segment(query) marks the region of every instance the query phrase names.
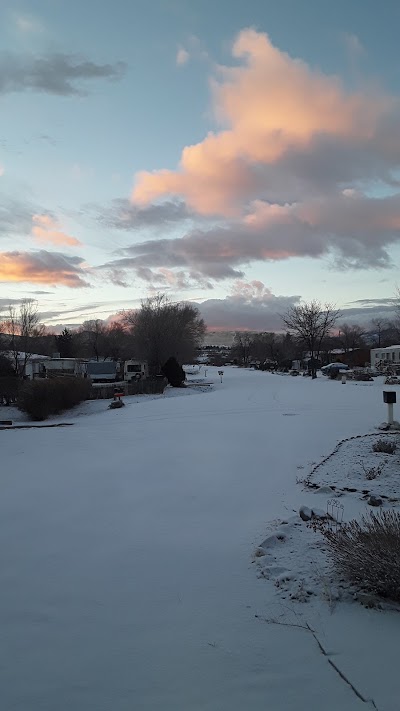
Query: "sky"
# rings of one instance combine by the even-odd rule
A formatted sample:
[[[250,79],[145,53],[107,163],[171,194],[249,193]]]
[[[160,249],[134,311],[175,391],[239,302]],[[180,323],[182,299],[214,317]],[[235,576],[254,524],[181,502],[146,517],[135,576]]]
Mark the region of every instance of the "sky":
[[[210,330],[279,330],[281,315],[288,307],[314,298],[336,304],[353,323],[389,313],[397,285],[400,250],[400,68],[398,58],[399,2],[387,0],[381,8],[374,0],[308,0],[307,4],[292,0],[147,0],[68,0],[2,0],[0,16],[0,310],[23,298],[37,298],[43,322],[54,328],[96,318],[108,319],[123,309],[136,308],[144,298],[163,291],[172,299],[197,302]]]

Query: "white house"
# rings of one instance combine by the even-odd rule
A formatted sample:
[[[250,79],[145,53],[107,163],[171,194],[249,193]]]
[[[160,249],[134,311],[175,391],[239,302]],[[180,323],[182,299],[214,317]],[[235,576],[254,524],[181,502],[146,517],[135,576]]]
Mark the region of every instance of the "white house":
[[[381,348],[377,348],[371,349],[370,353],[371,357],[371,367],[376,368],[380,366],[388,366],[395,365],[400,368],[400,345],[394,345],[389,347]]]

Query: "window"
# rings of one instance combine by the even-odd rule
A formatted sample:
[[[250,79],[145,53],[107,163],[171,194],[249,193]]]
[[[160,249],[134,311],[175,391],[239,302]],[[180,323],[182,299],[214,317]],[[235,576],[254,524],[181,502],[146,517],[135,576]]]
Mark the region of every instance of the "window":
[[[127,368],[127,372],[132,373],[136,373],[141,372],[141,365],[139,364],[128,364]]]

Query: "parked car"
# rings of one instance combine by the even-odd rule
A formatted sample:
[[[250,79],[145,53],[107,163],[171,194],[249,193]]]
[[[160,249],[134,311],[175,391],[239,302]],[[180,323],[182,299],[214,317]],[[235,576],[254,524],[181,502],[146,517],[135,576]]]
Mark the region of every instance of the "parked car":
[[[321,371],[324,375],[328,375],[333,371],[338,371],[336,372],[345,371],[347,372],[349,370],[349,366],[345,364],[338,362],[334,362],[322,367]]]

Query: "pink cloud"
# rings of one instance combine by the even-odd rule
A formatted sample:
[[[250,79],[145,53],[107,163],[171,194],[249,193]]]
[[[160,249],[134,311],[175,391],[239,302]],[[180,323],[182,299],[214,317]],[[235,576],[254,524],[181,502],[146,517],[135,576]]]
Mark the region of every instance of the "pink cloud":
[[[81,246],[81,242],[76,238],[61,231],[59,223],[55,218],[48,214],[33,214],[32,219],[33,225],[32,230],[32,234],[38,242],[45,243],[50,243],[59,246]]]
[[[35,252],[17,251],[0,253],[0,282],[11,283],[25,283],[67,286],[71,288],[77,288],[89,286],[85,279],[85,273],[83,267],[83,260],[78,257],[72,257],[56,252],[49,252],[45,250],[33,251]]]
[[[398,109],[398,100],[383,94],[347,91],[338,77],[325,75],[273,46],[267,35],[248,29],[242,31],[235,40],[232,51],[234,59],[240,61],[239,67],[218,66],[211,81],[212,105],[216,120],[221,126],[221,130],[209,133],[202,142],[183,148],[178,171],[165,170],[138,173],[132,196],[133,202],[142,205],[168,195],[177,195],[184,198],[188,205],[200,214],[232,216],[239,215],[244,204],[261,193],[266,184],[266,176],[289,160],[292,154],[317,153],[321,150],[321,142],[362,148],[375,141],[380,143],[379,150],[387,153],[389,137],[384,138],[382,127]]]

